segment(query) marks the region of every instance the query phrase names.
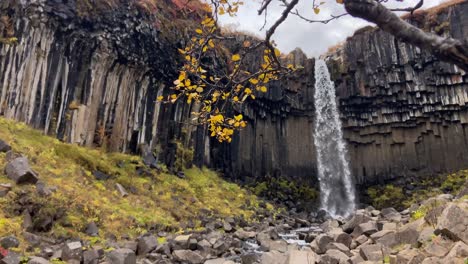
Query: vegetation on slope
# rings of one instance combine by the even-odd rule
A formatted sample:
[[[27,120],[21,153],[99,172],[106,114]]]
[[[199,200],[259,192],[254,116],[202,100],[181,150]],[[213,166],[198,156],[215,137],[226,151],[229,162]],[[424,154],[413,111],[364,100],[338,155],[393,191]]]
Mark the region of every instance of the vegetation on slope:
[[[13,182],[7,178],[2,170],[0,174],[0,183],[13,183],[13,190],[5,197],[0,199],[0,237],[9,234],[21,237],[22,231],[23,213],[27,209],[33,217],[33,225],[36,231],[41,231],[49,237],[58,238],[80,237],[86,239],[84,232],[88,223],[96,222],[100,229],[100,237],[92,241],[113,237],[129,236],[134,237],[145,232],[155,230],[178,231],[181,227],[198,229],[202,226],[201,220],[208,218],[216,219],[229,216],[240,217],[250,221],[253,217],[255,209],[259,207],[259,202],[254,195],[248,193],[235,184],[224,181],[215,173],[206,169],[191,168],[185,170],[186,177],[182,179],[164,172],[159,173],[144,166],[140,157],[115,153],[106,153],[97,149],[90,149],[63,143],[28,127],[24,124],[0,118],[0,139],[10,143],[13,150],[28,157],[32,167],[39,175],[40,180],[50,187],[55,186],[57,190],[47,197],[39,195],[35,186],[14,186]],[[115,186],[116,182],[123,185],[131,195],[122,198]],[[97,180],[93,174],[96,170],[111,176],[108,180]],[[5,153],[0,153],[0,169],[5,167]]]
[[[468,170],[462,170],[455,173],[440,175],[433,177],[429,177],[418,182],[411,183],[411,187],[412,191],[409,192],[403,187],[392,184],[388,184],[383,186],[378,186],[370,187],[367,191],[371,204],[377,208],[394,207],[402,210],[409,207],[413,204],[419,203],[427,199],[444,193],[457,194],[468,181]]]

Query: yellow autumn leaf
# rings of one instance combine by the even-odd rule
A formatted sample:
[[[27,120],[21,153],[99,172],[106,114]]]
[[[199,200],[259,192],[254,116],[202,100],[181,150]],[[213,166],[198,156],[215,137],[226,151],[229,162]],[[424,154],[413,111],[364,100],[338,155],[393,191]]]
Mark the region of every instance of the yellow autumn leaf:
[[[242,114],[238,114],[240,115],[234,116],[234,117],[236,121],[241,121],[243,119],[243,115]]]
[[[202,34],[203,33],[202,29],[199,29],[199,28],[195,30],[197,32],[195,33]]]
[[[343,4],[344,2],[344,0],[337,0],[335,1],[339,4]]]
[[[159,102],[163,101],[164,97],[162,96],[158,96],[157,99],[158,103]]]
[[[201,93],[205,90],[201,87],[198,87],[196,90],[196,92]]]
[[[232,61],[234,61],[235,62],[240,60],[240,55],[238,54],[232,55],[232,59],[231,57]]]
[[[320,9],[318,8],[314,8],[314,12],[315,14],[319,14],[320,13]]]
[[[208,45],[212,48],[216,47],[215,46],[215,45],[212,39],[211,38],[208,42]]]
[[[265,86],[261,86],[259,89],[261,92],[266,93],[267,91],[267,87]]]

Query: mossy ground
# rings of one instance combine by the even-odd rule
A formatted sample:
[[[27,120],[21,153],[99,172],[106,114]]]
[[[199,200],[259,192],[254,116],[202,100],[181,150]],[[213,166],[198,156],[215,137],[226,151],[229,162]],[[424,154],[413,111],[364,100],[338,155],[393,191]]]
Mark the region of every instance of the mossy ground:
[[[419,203],[427,199],[444,193],[457,194],[468,180],[468,170],[462,170],[455,173],[448,174],[431,177],[426,178],[412,184],[414,190],[408,194],[403,187],[390,184],[383,186],[375,186],[367,189],[367,194],[369,195],[371,204],[376,208],[393,207],[402,210],[409,207],[415,203]]]
[[[100,229],[100,237],[90,240],[96,243],[111,235],[116,237],[127,236],[133,237],[151,230],[167,230],[177,232],[181,226],[190,226],[195,229],[200,227],[200,217],[205,214],[215,217],[239,216],[248,220],[253,218],[260,202],[253,196],[235,184],[224,181],[216,173],[206,169],[191,168],[185,170],[186,178],[181,179],[164,172],[158,173],[153,170],[146,169],[146,173],[137,175],[137,167],[145,168],[140,157],[117,153],[109,153],[96,149],[91,149],[63,143],[28,127],[24,124],[0,118],[0,138],[10,144],[14,150],[28,157],[32,167],[47,186],[56,186],[58,190],[48,197],[41,197],[37,194],[35,186],[14,186],[13,190],[5,197],[0,199],[0,236],[13,234],[21,238],[22,230],[22,218],[18,204],[19,200],[33,203],[33,207],[38,208],[37,218],[51,216],[57,218],[51,229],[46,232],[47,237],[60,238],[78,237],[88,239],[83,232],[87,224],[92,221],[96,222]],[[0,183],[12,182],[4,175],[5,154],[0,153]],[[92,173],[95,169],[112,176],[109,180],[97,181]],[[129,197],[121,198],[115,187],[116,182],[122,184],[130,193]]]

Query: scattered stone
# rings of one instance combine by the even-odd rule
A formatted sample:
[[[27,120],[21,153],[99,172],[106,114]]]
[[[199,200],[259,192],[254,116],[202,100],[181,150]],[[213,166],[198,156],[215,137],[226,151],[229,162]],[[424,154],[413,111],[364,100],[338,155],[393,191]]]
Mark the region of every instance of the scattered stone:
[[[90,236],[94,236],[92,237],[98,236],[99,232],[99,229],[96,223],[95,222],[91,222],[87,225],[85,233]]]
[[[420,219],[402,226],[397,232],[396,237],[398,245],[399,244],[407,244],[416,245],[419,237],[420,229],[421,231],[424,225],[424,220],[425,219],[421,218]]]
[[[89,249],[83,252],[83,264],[98,264],[99,260],[99,256],[100,258],[98,251],[93,249]]]
[[[94,178],[95,176],[96,180],[98,180],[102,181],[107,180],[111,178],[111,176],[102,172],[98,170],[97,170],[93,172]]]
[[[2,140],[0,140],[0,152],[4,152],[5,153],[11,150],[11,146],[9,144]]]
[[[395,231],[397,228],[397,224],[392,222],[388,222],[390,223],[384,223],[382,227],[382,230],[391,230]]]
[[[287,255],[274,250],[269,252],[263,253],[260,259],[260,263],[265,264],[283,264],[285,263],[287,259]]]
[[[174,258],[178,261],[186,263],[195,264],[199,264],[203,263],[204,259],[198,252],[189,250],[175,250],[173,253]]]
[[[0,260],[0,264],[20,264],[21,262],[21,255],[15,252],[11,251],[9,251],[7,255],[1,259]]]
[[[260,257],[259,254],[255,253],[247,253],[242,255],[241,256],[242,264],[254,264],[259,262],[260,261]]]
[[[33,257],[26,263],[31,264],[49,264],[51,263],[47,260],[41,257]]]
[[[424,259],[425,258],[424,255],[419,252],[415,249],[406,249],[401,251],[397,254],[396,263],[416,264],[417,264],[421,263]]]
[[[234,237],[236,237],[242,240],[250,239],[255,238],[256,234],[257,236],[256,232],[250,231],[245,231],[245,230],[241,228],[234,233]]]
[[[224,221],[223,224],[223,228],[225,232],[232,232],[233,230],[233,229],[232,225],[228,222]]]
[[[328,244],[333,242],[333,238],[326,234],[320,234],[320,235],[316,237],[314,241],[311,243],[311,247],[313,250],[315,252],[319,254],[323,254],[326,252]]]
[[[359,250],[359,253],[361,257],[365,260],[372,261],[383,261],[384,257],[383,252],[382,245],[378,244],[375,244],[371,245],[362,245]]]
[[[288,259],[286,263],[289,264],[315,264],[317,259],[317,255],[313,252],[309,251],[304,251],[294,250],[289,253]]]
[[[110,263],[111,264],[136,264],[136,256],[135,252],[129,249],[123,248],[119,249],[118,249],[111,251],[108,255],[108,259]]]
[[[375,222],[367,222],[365,223],[359,224],[354,230],[352,234],[350,234],[354,237],[358,237],[363,234],[368,236],[377,232],[378,230],[377,226]]]
[[[40,181],[39,180],[36,184],[36,189],[37,193],[41,196],[45,196],[46,197],[51,195],[52,193],[52,191],[46,186],[44,182]]]
[[[12,188],[11,184],[0,184],[0,198],[4,197],[10,192]]]
[[[331,250],[327,250],[327,251],[324,255],[320,256],[319,264],[331,264],[348,263],[346,262],[350,259],[349,258],[347,255],[340,251],[335,249],[329,249]]]
[[[4,248],[5,249],[13,248],[17,248],[20,244],[19,240],[14,236],[7,236],[0,239],[0,246]]]
[[[17,158],[12,160],[6,165],[5,170],[6,175],[11,179],[17,184],[34,184],[38,181],[38,177],[36,173],[32,170],[26,157],[19,157]]]
[[[144,236],[139,238],[138,240],[137,251],[136,251],[138,255],[145,255],[148,253],[149,253],[155,249],[158,245],[158,243],[156,237],[152,235],[148,235],[150,236]]]
[[[356,213],[353,217],[342,226],[343,231],[349,233],[350,233],[359,225],[363,223],[369,222],[371,219],[370,217],[364,214],[358,213]]]
[[[122,198],[123,197],[127,197],[129,195],[125,188],[120,184],[118,183],[115,184],[117,190],[118,190]]]
[[[393,208],[385,208],[381,210],[381,215],[386,219],[390,221],[399,222],[401,221],[401,215],[398,211]]]
[[[62,260],[67,261],[75,260],[77,261],[81,261],[83,256],[82,243],[78,241],[74,242],[70,242],[65,244],[62,250],[62,257],[61,255]]]
[[[352,240],[352,236],[347,233],[343,232],[335,236],[334,240],[335,242],[344,244],[345,246],[349,248],[351,244]]]

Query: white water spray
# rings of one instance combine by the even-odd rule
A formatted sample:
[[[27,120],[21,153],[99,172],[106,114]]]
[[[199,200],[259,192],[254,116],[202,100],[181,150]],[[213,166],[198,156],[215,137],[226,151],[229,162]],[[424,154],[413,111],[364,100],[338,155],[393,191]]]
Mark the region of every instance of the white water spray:
[[[315,67],[315,78],[316,78],[314,99],[315,103],[315,116],[316,118],[314,131],[315,135],[314,139],[317,152],[318,170],[321,195],[321,207],[333,216],[347,216],[355,210],[355,190],[349,167],[348,161],[346,157],[346,145],[343,139],[342,126],[336,103],[335,88],[334,84],[330,79],[330,75],[325,61],[321,60],[316,60]]]

